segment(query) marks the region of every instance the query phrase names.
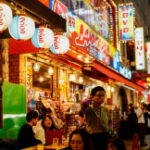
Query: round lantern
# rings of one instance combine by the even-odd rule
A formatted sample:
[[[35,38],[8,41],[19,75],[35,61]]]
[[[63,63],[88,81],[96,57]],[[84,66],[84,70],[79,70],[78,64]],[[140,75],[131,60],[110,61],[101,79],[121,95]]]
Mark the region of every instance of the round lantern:
[[[34,33],[35,29],[35,25],[34,21],[30,18],[26,16],[22,16],[24,15],[20,16],[15,16],[12,21],[9,27],[9,32],[12,37],[16,39],[29,40],[27,39],[31,38]]]
[[[36,28],[33,36],[32,37],[32,42],[35,47],[40,48],[48,48],[53,44],[54,40],[54,35],[53,31],[47,28],[41,27],[40,28]]]
[[[12,20],[12,12],[11,8],[7,5],[2,3],[0,3],[0,31],[5,31],[3,30],[7,29],[10,24]]]
[[[55,54],[65,54],[69,49],[69,45],[70,47],[69,39],[65,36],[61,35],[57,35],[55,36],[54,37],[54,42],[50,48],[51,51]]]

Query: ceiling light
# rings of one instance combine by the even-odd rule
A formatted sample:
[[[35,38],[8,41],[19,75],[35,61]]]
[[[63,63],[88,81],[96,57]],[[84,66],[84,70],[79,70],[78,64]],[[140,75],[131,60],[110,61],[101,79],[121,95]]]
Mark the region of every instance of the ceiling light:
[[[83,81],[83,77],[79,77],[79,83],[83,83],[84,79]]]
[[[48,74],[50,75],[54,75],[53,74],[54,71],[52,67],[51,66],[48,70]]]
[[[40,70],[40,66],[37,62],[35,63],[34,64],[33,68],[35,72],[38,72]]]

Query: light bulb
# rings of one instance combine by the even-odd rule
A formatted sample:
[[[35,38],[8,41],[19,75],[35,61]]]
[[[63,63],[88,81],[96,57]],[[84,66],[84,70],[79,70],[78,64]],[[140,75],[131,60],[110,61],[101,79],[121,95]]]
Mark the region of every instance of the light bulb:
[[[54,75],[53,74],[54,71],[52,67],[51,66],[48,70],[48,74],[50,75]]]
[[[44,80],[43,76],[42,78],[41,76],[39,79],[40,82],[43,82]]]
[[[83,83],[83,77],[80,77],[79,79],[79,83]]]
[[[75,77],[76,78],[74,74],[71,74],[69,80],[70,81],[75,81]]]
[[[40,70],[40,67],[38,63],[36,62],[33,67],[34,71],[37,72]]]

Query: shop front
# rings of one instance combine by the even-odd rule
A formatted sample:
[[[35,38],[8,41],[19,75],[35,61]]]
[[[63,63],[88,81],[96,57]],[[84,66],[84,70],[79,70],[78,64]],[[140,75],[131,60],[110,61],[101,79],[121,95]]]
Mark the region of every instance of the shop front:
[[[9,56],[9,60],[7,57],[7,71],[3,70],[3,74],[5,74],[5,81],[10,82],[9,85],[5,85],[4,89],[15,86],[11,95],[6,95],[6,97],[14,97],[13,93],[22,86],[22,90],[18,91],[22,93],[17,100],[22,102],[16,105],[16,99],[13,99],[14,105],[20,108],[16,114],[22,114],[24,119],[21,123],[25,122],[25,115],[28,110],[35,109],[40,112],[40,117],[44,116],[46,113],[53,114],[53,119],[56,129],[63,131],[64,138],[67,138],[72,131],[80,126],[79,118],[80,104],[84,99],[89,98],[91,89],[96,86],[103,86],[106,91],[107,97],[104,104],[109,110],[113,121],[113,128],[115,131],[118,127],[118,123],[120,119],[120,114],[127,113],[128,99],[132,102],[131,96],[126,95],[136,95],[136,91],[144,91],[145,89],[132,82],[120,73],[120,66],[119,53],[111,44],[116,45],[116,43],[112,41],[112,39],[108,37],[106,28],[100,28],[98,32],[103,33],[103,37],[73,13],[64,5],[60,1],[56,1],[57,5],[52,5],[55,2],[51,1],[51,5],[51,9],[66,19],[67,25],[67,32],[64,34],[55,28],[55,22],[53,26],[55,33],[54,40],[56,44],[49,48],[36,48],[31,39],[27,40],[18,40],[10,38],[6,45],[9,48],[5,51]],[[64,48],[65,42],[58,45],[57,44],[57,37],[62,35],[67,37],[70,43],[69,50],[63,54],[63,52],[60,47]],[[133,92],[124,90],[125,86],[134,89]],[[107,24],[104,20],[100,20],[104,26]],[[15,0],[20,5],[22,2]],[[30,4],[24,3],[26,4],[25,9]],[[105,11],[104,13],[108,18],[108,15]],[[15,114],[15,109],[11,111]],[[111,30],[114,27],[110,25]],[[110,39],[110,43],[106,39]],[[50,9],[43,7],[47,10]],[[34,12],[34,8],[31,8]],[[111,33],[115,35],[117,33]],[[117,38],[113,38],[117,41]],[[4,112],[7,114],[10,112]]]

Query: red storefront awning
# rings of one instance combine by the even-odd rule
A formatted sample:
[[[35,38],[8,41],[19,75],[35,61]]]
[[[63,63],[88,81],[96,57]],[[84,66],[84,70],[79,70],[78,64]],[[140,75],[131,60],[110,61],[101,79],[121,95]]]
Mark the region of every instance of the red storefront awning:
[[[129,80],[121,75],[121,74],[116,72],[116,71],[113,70],[98,62],[93,62],[93,67],[100,72],[112,79],[122,83],[126,85],[139,91],[146,91],[146,89],[139,85],[138,85],[130,80]]]

